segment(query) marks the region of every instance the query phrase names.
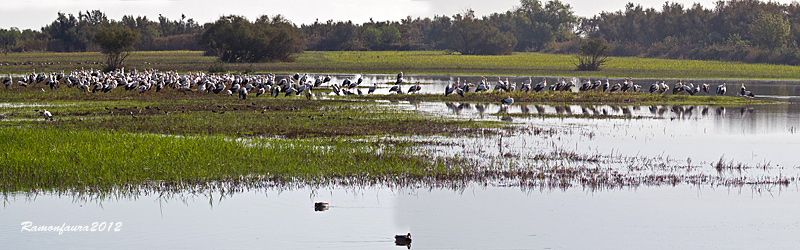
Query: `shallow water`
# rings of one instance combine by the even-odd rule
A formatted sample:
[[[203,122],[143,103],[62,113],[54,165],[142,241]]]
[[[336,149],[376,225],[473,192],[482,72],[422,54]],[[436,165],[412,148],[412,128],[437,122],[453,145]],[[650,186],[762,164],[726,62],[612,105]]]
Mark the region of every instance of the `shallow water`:
[[[727,87],[726,95],[734,97],[743,83],[747,90],[751,91],[758,97],[785,98],[790,97],[800,97],[800,81],[790,80],[760,80],[738,79],[682,79],[681,82],[689,82],[696,85],[706,83],[710,86],[711,96],[718,85],[725,83]],[[401,88],[405,94],[412,83],[421,83],[422,90],[418,93],[427,94],[443,94],[446,85],[457,80],[466,81],[476,85],[482,77],[486,77],[490,87],[494,87],[499,78],[504,81],[508,78],[509,82],[514,83],[519,90],[522,82],[528,80],[527,76],[465,76],[453,75],[449,76],[435,75],[405,75],[403,78],[404,82]],[[396,74],[363,74],[363,83],[358,86],[366,94],[366,88],[372,87],[374,83],[379,83],[375,94],[389,94],[389,88],[394,85],[397,78]],[[665,81],[671,88],[678,80],[668,79],[635,79],[634,83],[642,86],[641,92],[646,92],[652,83],[658,81]],[[341,84],[344,79],[349,77],[352,82],[359,78],[360,74],[331,74],[331,83]],[[562,77],[539,77],[530,77],[534,85],[546,79],[548,86],[562,79]],[[564,80],[576,82],[576,86],[572,90],[577,91],[582,82],[590,78],[565,77]],[[600,78],[602,80],[608,79],[611,84],[624,82],[624,78]],[[310,77],[314,77],[327,74],[309,74]],[[278,74],[277,77],[291,77],[290,75]],[[697,95],[710,95],[706,93],[700,93]],[[590,79],[594,81],[599,78]]]
[[[265,248],[274,249],[406,249],[394,245],[392,235],[412,232],[412,249],[714,249],[793,249],[800,245],[800,217],[795,210],[800,204],[797,186],[759,192],[749,189],[715,189],[703,187],[678,186],[674,187],[656,187],[588,192],[578,189],[559,191],[545,191],[492,187],[470,187],[463,190],[396,190],[381,188],[351,189],[347,188],[251,191],[220,199],[212,195],[213,206],[207,196],[162,199],[152,196],[101,202],[73,201],[72,197],[44,195],[26,201],[22,196],[5,204],[0,219],[0,249],[39,249],[43,248],[76,249],[94,248],[127,249]],[[33,225],[89,225],[93,222],[122,222],[119,232],[21,232],[23,221],[31,221]],[[313,206],[314,201],[330,201],[330,210],[315,213]]]
[[[480,145],[483,151],[499,153],[503,150],[514,151],[521,155],[560,148],[587,154],[597,153],[647,157],[666,156],[675,159],[692,158],[696,164],[703,162],[715,162],[722,158],[752,165],[763,163],[793,169],[800,167],[800,162],[794,153],[800,143],[800,103],[769,105],[757,105],[741,107],[714,107],[702,105],[683,105],[649,106],[625,105],[618,106],[600,105],[581,106],[577,105],[514,105],[507,107],[495,104],[427,103],[398,105],[404,109],[430,113],[435,115],[460,119],[493,120],[509,121],[528,129],[552,130],[547,136],[531,133],[518,133],[476,138],[457,138],[462,141],[467,140],[466,145]],[[583,115],[590,117],[602,116],[602,118],[582,118]],[[453,154],[464,155],[460,151]],[[501,139],[503,144],[498,146]]]

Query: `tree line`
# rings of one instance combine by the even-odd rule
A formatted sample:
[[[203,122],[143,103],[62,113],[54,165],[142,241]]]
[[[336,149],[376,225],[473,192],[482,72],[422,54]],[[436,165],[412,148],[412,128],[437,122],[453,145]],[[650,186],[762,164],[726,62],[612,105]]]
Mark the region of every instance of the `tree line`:
[[[754,0],[733,0],[731,1],[718,1],[713,9],[706,9],[697,3],[688,8],[676,3],[665,3],[660,10],[649,8],[645,9],[641,5],[627,4],[624,10],[613,12],[605,12],[593,17],[580,19],[577,32],[585,37],[606,39],[612,47],[611,55],[685,59],[702,59],[800,65],[800,54],[798,44],[800,40],[800,3],[784,4]],[[555,49],[565,51],[567,46]]]
[[[158,20],[152,20],[142,16],[135,17],[127,15],[122,17],[120,21],[110,19],[100,10],[78,12],[77,16],[72,14],[58,13],[56,20],[38,30],[27,29],[23,30],[13,27],[8,29],[0,28],[0,45],[5,53],[12,52],[35,51],[70,52],[93,51],[101,51],[100,47],[93,43],[92,39],[102,27],[122,25],[138,33],[140,38],[134,46],[136,50],[200,50],[204,49],[196,42],[196,37],[203,29],[202,25],[190,18],[186,19],[183,14],[179,20],[171,20],[159,14]]]
[[[279,15],[271,18],[263,15],[252,22],[241,16],[225,16],[214,22],[201,24],[183,16],[174,21],[160,15],[156,21],[143,17],[124,16],[118,21],[108,19],[104,13],[98,10],[80,12],[76,15],[59,13],[55,21],[39,30],[0,29],[0,43],[4,52],[23,51],[99,51],[99,47],[90,41],[98,29],[111,23],[118,23],[139,34],[139,40],[134,46],[136,50],[206,50],[210,54],[219,55],[224,62],[252,61],[291,60],[291,54],[305,50],[447,50],[463,54],[498,55],[527,51],[576,54],[590,41],[607,41],[609,55],[685,59],[721,60],[800,65],[800,3],[785,4],[755,0],[738,0],[720,1],[712,8],[705,8],[698,4],[687,7],[677,3],[666,3],[659,9],[644,7],[629,2],[622,11],[600,13],[592,17],[577,17],[570,5],[560,1],[521,0],[519,5],[505,12],[479,17],[470,10],[452,16],[410,17],[396,21],[354,23],[350,21],[319,21],[298,26]],[[257,52],[247,52],[245,48],[261,50]]]

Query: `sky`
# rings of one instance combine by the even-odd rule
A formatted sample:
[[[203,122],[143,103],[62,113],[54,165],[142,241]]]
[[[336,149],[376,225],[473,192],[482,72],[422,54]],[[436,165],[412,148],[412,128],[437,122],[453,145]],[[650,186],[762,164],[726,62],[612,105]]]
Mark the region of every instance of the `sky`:
[[[180,19],[182,13],[200,23],[212,22],[224,15],[241,15],[253,20],[262,15],[282,14],[296,24],[308,24],[318,20],[322,22],[329,20],[340,21],[351,20],[356,23],[368,22],[371,18],[376,21],[397,21],[409,16],[414,17],[432,17],[436,15],[444,15],[451,16],[472,8],[478,16],[510,10],[519,5],[519,0],[340,0],[160,0],[4,0],[0,7],[0,28],[16,27],[22,29],[39,29],[55,20],[58,12],[77,15],[79,11],[100,9],[109,19],[120,20],[123,15],[146,16],[152,20],[157,20],[159,14],[173,20]],[[590,17],[605,11],[612,12],[623,9],[626,3],[630,2],[660,9],[666,0],[561,0],[573,7],[576,15]],[[682,4],[687,8],[698,2],[706,8],[712,8],[717,0],[671,0]],[[791,0],[772,1],[788,4]]]

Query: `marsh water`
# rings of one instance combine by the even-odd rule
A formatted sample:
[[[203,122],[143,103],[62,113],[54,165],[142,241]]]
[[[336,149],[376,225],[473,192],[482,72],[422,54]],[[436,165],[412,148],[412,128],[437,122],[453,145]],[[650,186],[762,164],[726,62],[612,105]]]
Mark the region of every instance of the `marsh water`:
[[[716,86],[725,83],[728,91],[727,95],[734,96],[743,83],[748,90],[760,97],[783,98],[796,97],[800,96],[800,87],[795,80],[761,80],[739,79],[680,79],[685,83],[692,83],[696,85],[706,83],[710,85],[712,93]],[[412,84],[420,83],[422,87],[420,94],[443,94],[447,84],[459,81],[472,83],[474,87],[484,76],[492,88],[498,80],[507,81],[516,85],[519,90],[523,81],[529,80],[529,77],[513,76],[485,76],[429,75],[404,75],[401,89],[405,93]],[[354,81],[362,76],[363,82],[359,88],[369,88],[376,82],[379,86],[374,94],[389,94],[389,89],[396,81],[396,75],[392,74],[330,74],[332,83],[338,84],[347,79]],[[582,82],[587,80],[609,80],[610,84],[620,83],[625,79],[617,78],[558,77],[551,77],[530,77],[533,84],[546,80],[548,86],[561,80],[572,81],[577,85],[572,91],[576,91]],[[634,83],[642,86],[642,91],[646,91],[655,81],[665,81],[670,87],[678,80],[674,79],[634,79]],[[277,78],[290,77],[292,75],[277,75]]]
[[[74,201],[69,197],[40,196],[30,200],[18,196],[3,208],[0,248],[7,249],[46,249],[57,245],[59,249],[243,249],[405,249],[392,243],[394,234],[412,232],[412,249],[766,249],[794,249],[799,245],[800,217],[795,211],[800,202],[797,187],[793,185],[788,190],[759,193],[748,188],[738,189],[681,186],[673,187],[649,187],[592,192],[576,189],[540,191],[498,187],[470,187],[461,191],[445,190],[393,190],[377,188],[353,189],[349,188],[252,191],[225,198],[212,197],[213,206],[207,196],[161,199],[151,196],[98,202]],[[22,221],[30,221],[35,225],[88,225],[94,222],[122,222],[119,232],[20,232]],[[314,212],[314,201],[327,200],[331,205],[327,211]]]
[[[248,190],[223,196],[216,193],[93,197],[70,194],[14,194],[7,197],[0,213],[0,249],[36,249],[56,247],[66,249],[106,248],[117,249],[227,249],[231,248],[266,249],[406,249],[394,244],[394,234],[412,233],[412,249],[795,249],[800,248],[800,216],[795,209],[800,206],[800,87],[800,81],[726,81],[730,93],[743,83],[760,98],[784,99],[785,104],[724,107],[701,105],[579,105],[533,104],[505,106],[494,103],[422,102],[380,102],[396,108],[450,119],[485,120],[514,124],[518,129],[507,132],[488,131],[460,136],[381,138],[418,141],[421,151],[432,156],[459,156],[484,166],[593,169],[558,185],[529,184],[514,178],[492,179],[484,183],[468,183],[451,188],[423,185],[416,187],[353,186],[293,187]],[[120,222],[119,231],[89,232],[24,232],[22,224],[28,220],[35,226],[90,226],[96,222]],[[422,92],[441,93],[452,76],[407,76],[407,82],[425,82]],[[378,81],[385,94],[395,75],[366,75],[367,85]],[[599,176],[624,176],[608,183],[586,182]],[[329,210],[314,211],[316,201],[330,202]],[[653,79],[637,80],[645,89]],[[722,81],[695,80],[715,85]],[[479,78],[462,76],[473,83]]]

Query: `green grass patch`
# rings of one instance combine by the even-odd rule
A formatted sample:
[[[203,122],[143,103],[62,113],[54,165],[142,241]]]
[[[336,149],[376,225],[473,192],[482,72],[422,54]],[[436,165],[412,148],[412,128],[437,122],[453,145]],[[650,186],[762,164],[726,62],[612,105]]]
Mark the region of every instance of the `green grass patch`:
[[[222,136],[178,136],[113,132],[93,130],[65,130],[43,126],[37,127],[0,129],[0,146],[3,150],[0,160],[0,186],[4,193],[21,191],[44,190],[107,190],[144,185],[175,185],[234,180],[244,178],[259,180],[277,180],[312,182],[328,179],[348,180],[355,182],[370,182],[402,176],[406,177],[446,175],[462,172],[461,167],[442,159],[431,159],[414,152],[410,143],[358,142],[338,139],[290,140],[256,138],[244,139]]]
[[[516,53],[504,56],[482,56],[449,54],[441,51],[307,51],[297,56],[296,62],[256,63],[226,63],[218,66],[236,72],[328,72],[351,73],[395,73],[402,71],[408,74],[481,75],[510,75],[600,77],[668,78],[691,79],[800,79],[800,66],[795,66],[713,61],[658,59],[627,57],[611,57],[604,70],[596,72],[574,71],[574,59],[572,55],[532,53]],[[33,71],[64,71],[95,68],[100,70],[103,57],[99,52],[59,53],[26,52],[22,53],[11,53],[6,57],[0,58],[0,73],[25,73]],[[153,68],[165,71],[207,71],[217,58],[204,56],[202,51],[147,51],[133,53],[126,61],[127,68]]]

